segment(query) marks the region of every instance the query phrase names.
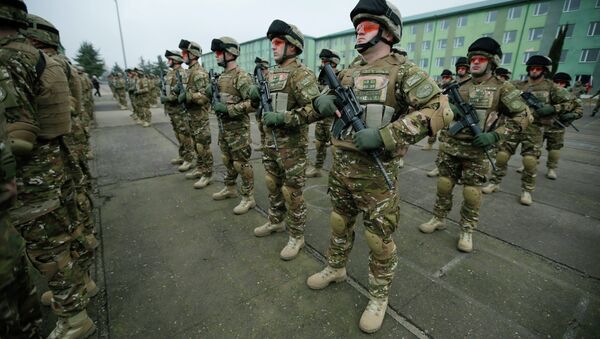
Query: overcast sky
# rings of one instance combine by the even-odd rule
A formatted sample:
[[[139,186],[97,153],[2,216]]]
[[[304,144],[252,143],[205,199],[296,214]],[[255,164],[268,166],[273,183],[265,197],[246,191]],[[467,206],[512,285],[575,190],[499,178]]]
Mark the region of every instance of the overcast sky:
[[[206,53],[210,48],[210,41],[214,38],[222,36],[230,36],[241,42],[264,36],[269,25],[274,19],[280,19],[298,26],[304,34],[316,37],[351,28],[349,13],[358,1],[352,0],[276,0],[209,0],[186,1],[182,0],[118,0],[126,52],[127,66],[136,66],[141,56],[148,60],[155,61],[158,54],[163,55],[166,49],[176,49],[181,38],[198,42]],[[62,43],[66,50],[66,55],[73,59],[82,41],[90,41],[104,58],[108,70],[116,62],[123,67],[123,62],[116,11],[115,0],[26,0],[29,12],[40,16],[50,21],[59,29]],[[465,4],[480,2],[480,0],[419,0],[409,1],[391,0],[400,10],[403,17],[414,15]]]

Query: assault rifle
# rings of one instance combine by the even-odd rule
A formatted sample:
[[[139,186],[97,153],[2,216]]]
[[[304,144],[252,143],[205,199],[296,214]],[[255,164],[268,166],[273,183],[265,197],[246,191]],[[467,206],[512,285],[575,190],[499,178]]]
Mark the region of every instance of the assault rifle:
[[[271,112],[273,109],[271,104],[272,100],[266,79],[264,77],[261,67],[257,65],[254,70],[254,74],[256,82],[258,86],[260,94],[260,106],[257,111],[256,116],[257,120],[262,119],[262,115],[264,111]],[[278,152],[277,138],[276,137],[275,131],[271,128],[273,140],[275,148]]]
[[[479,125],[479,118],[475,109],[471,104],[464,101],[459,92],[460,85],[457,83],[451,83],[442,93],[447,95],[450,102],[458,108],[459,112],[459,118],[454,125],[450,126],[449,131],[449,135],[455,135],[465,128],[469,128],[473,135],[476,137],[483,133]],[[484,151],[493,169],[497,171],[497,169],[490,153],[491,146],[484,147]]]
[[[534,95],[530,92],[523,92],[522,91],[521,96],[524,100],[528,106],[536,110],[540,109],[543,105],[543,103]],[[553,118],[553,122],[554,122],[563,128],[567,128],[567,126],[560,121],[555,115]],[[571,123],[570,126],[574,128],[579,133],[579,129]]]
[[[185,91],[185,89],[183,85],[183,83],[179,69],[175,71],[177,86],[177,93],[181,93]],[[182,114],[184,117],[184,119],[189,120],[189,116],[185,102],[184,102],[180,104],[182,112]]]
[[[341,115],[337,118],[338,125],[342,125],[341,128],[332,128],[335,138],[341,139],[341,135],[344,130],[352,126],[353,130],[357,132],[366,128],[365,124],[360,117],[365,112],[352,89],[348,87],[342,87],[337,78],[331,66],[327,63],[323,69],[327,78],[328,83],[330,87],[334,92],[336,97],[336,106]],[[389,189],[393,190],[394,186],[380,158],[380,150],[372,150],[370,154],[379,170],[382,174]]]
[[[211,85],[212,93],[211,103],[213,106],[217,103],[220,102],[220,96],[218,84],[218,75],[211,69],[209,72],[209,77]],[[222,118],[221,114],[214,112],[217,117],[220,132],[224,134],[224,130],[221,118]]]

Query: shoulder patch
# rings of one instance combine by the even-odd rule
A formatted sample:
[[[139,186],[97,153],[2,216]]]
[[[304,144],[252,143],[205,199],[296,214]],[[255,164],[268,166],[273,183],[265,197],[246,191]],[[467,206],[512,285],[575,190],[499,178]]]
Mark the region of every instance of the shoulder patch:
[[[411,87],[412,87],[416,84],[421,80],[423,79],[423,75],[421,72],[417,72],[409,77],[406,81],[406,86]]]
[[[433,92],[433,87],[430,83],[426,83],[416,88],[416,96],[421,99],[429,97]]]

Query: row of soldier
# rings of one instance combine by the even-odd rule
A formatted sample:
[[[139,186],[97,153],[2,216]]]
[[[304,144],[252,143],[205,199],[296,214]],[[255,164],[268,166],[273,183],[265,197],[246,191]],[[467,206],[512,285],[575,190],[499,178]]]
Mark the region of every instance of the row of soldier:
[[[89,274],[98,242],[95,236],[90,174],[87,162],[92,156],[89,145],[89,128],[93,121],[92,85],[88,75],[80,68],[73,66],[65,56],[59,53],[61,46],[58,30],[47,20],[28,13],[23,0],[3,1],[0,5],[0,107],[2,113],[0,129],[1,174],[2,186],[0,218],[0,338],[41,338],[40,328],[41,322],[40,301],[28,268],[30,262],[47,281],[49,290],[41,295],[41,302],[51,307],[58,320],[48,338],[83,338],[94,332],[96,327],[85,311],[90,298],[98,293],[98,288]]]
[[[500,45],[491,38],[481,38],[472,43],[458,70],[457,87],[461,97],[475,109],[481,134],[466,127],[452,131],[465,115],[456,102],[451,104],[433,80],[392,46],[400,41],[402,30],[400,11],[385,0],[360,0],[350,15],[356,31],[358,56],[345,70],[335,70],[341,85],[352,88],[363,110],[360,118],[367,128],[355,129],[338,115],[344,108],[340,97],[328,87],[321,71],[320,80],[297,59],[304,47],[302,34],[297,27],[280,20],[273,21],[267,32],[276,65],[269,68],[267,62],[258,58],[254,78],[239,67],[236,60],[240,53],[240,45],[231,36],[212,39],[211,49],[223,71],[218,77],[204,70],[199,61],[202,50],[197,43],[185,39],[180,42],[181,53],[170,49],[165,54],[171,69],[166,77],[167,92],[160,99],[170,117],[180,146],[179,156],[171,162],[184,172],[195,162],[197,167],[185,176],[197,180],[193,186],[201,190],[212,182],[213,159],[210,150],[209,112],[215,112],[218,122],[218,141],[226,172],[223,189],[213,194],[214,201],[238,197],[236,178],[241,177],[241,200],[232,212],[242,215],[255,206],[249,115],[255,112],[261,135],[262,161],[265,168],[269,203],[267,223],[254,229],[254,235],[261,237],[288,230],[288,241],[279,254],[282,260],[293,260],[303,246],[306,221],[306,206],[303,196],[306,176],[319,176],[326,143],[333,143],[333,163],[329,176],[329,190],[333,207],[330,218],[331,240],[327,252],[328,264],[322,271],[310,276],[306,282],[311,289],[322,289],[332,282],[345,280],[345,266],[352,247],[357,214],[363,213],[366,240],[370,249],[369,268],[369,286],[370,300],[358,324],[364,332],[376,332],[382,324],[388,300],[389,290],[397,263],[396,247],[392,236],[398,224],[399,211],[397,190],[391,189],[373,159],[372,152],[377,152],[393,185],[397,186],[399,164],[409,145],[438,134],[441,145],[437,160],[439,174],[433,218],[418,228],[426,234],[445,227],[445,219],[452,206],[453,188],[462,183],[464,200],[461,208],[460,231],[457,248],[465,253],[473,250],[472,234],[478,223],[482,188],[486,183],[490,165],[484,150],[493,150],[497,167],[487,188],[498,189],[498,182],[505,173],[508,160],[521,143],[524,167],[522,202],[527,202],[535,183],[535,171],[544,127],[557,120],[567,125],[582,115],[579,101],[544,77],[550,69],[549,58],[542,56],[532,57],[528,64],[528,80],[512,83],[492,73],[499,66],[502,53]],[[327,135],[317,140],[317,163],[307,169],[308,125],[318,121],[317,133]],[[261,107],[261,95],[266,95],[257,82],[259,70],[267,79],[271,107]],[[335,67],[339,62],[339,54],[327,49],[320,53],[322,63]],[[540,102],[531,108],[522,96],[522,92],[532,92]],[[186,72],[182,67],[183,62],[190,66]]]
[[[148,128],[151,124],[151,114],[150,107],[157,107],[161,89],[161,80],[158,76],[145,72],[138,68],[124,70],[127,77],[126,79],[118,72],[111,74],[108,78],[109,87],[114,97],[118,102],[121,109],[123,110],[127,109],[127,104],[126,95],[128,93],[133,112],[131,117],[136,123]]]

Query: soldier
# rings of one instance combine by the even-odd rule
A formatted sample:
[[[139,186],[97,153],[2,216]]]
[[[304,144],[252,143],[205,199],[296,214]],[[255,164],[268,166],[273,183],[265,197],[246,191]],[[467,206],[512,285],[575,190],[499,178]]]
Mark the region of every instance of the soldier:
[[[109,87],[109,88],[113,97],[113,99],[117,100],[117,98],[114,86],[115,80],[115,73],[111,73],[107,76],[107,80]]]
[[[583,85],[581,80],[577,80],[571,91],[571,92],[576,98],[580,98],[580,96],[586,93],[586,90],[584,85]]]
[[[513,81],[514,86],[523,92],[531,92],[544,106],[534,112],[534,121],[526,129],[518,130],[513,130],[499,146],[496,158],[497,170],[493,172],[490,182],[482,191],[487,194],[492,193],[499,190],[501,180],[506,174],[507,165],[510,158],[516,151],[520,143],[523,167],[524,167],[521,178],[521,185],[522,191],[520,199],[520,203],[527,206],[532,204],[532,198],[531,194],[534,190],[537,173],[537,161],[541,154],[541,148],[543,141],[543,134],[545,126],[552,126],[555,118],[565,122],[571,122],[578,117],[577,112],[581,113],[579,105],[575,98],[564,89],[558,87],[550,80],[545,78],[545,74],[550,73],[552,62],[550,58],[540,55],[535,55],[526,60],[528,79],[521,81]],[[555,168],[560,153],[557,149],[549,152],[548,159],[551,169]],[[555,172],[548,174],[556,176]],[[562,140],[557,143],[562,145]]]
[[[493,71],[500,63],[502,52],[499,44],[493,38],[483,37],[472,43],[468,49],[471,78],[460,84],[460,94],[464,101],[469,103],[476,109],[482,133],[476,137],[467,126],[452,136],[447,129],[442,130],[440,138],[441,142],[437,163],[440,174],[437,184],[437,195],[433,218],[419,226],[419,230],[424,233],[431,233],[438,229],[445,228],[445,219],[452,207],[452,192],[456,183],[460,181],[464,185],[463,192],[464,199],[460,213],[461,217],[459,223],[461,230],[457,248],[461,251],[470,253],[473,249],[472,233],[478,224],[481,199],[481,187],[485,181],[488,165],[484,149],[492,146],[506,137],[528,126],[529,120],[529,110],[520,96],[520,91],[510,84],[493,76]]]
[[[441,89],[446,88],[449,84],[454,82],[453,75],[451,71],[447,69],[444,69],[441,74],[441,79],[438,85]],[[437,135],[434,135],[427,138],[427,144],[420,150],[425,151],[429,151],[433,149],[433,146],[437,139]],[[438,176],[437,167],[432,171],[428,172],[428,176]],[[429,175],[434,173],[432,172],[435,171],[435,175]]]
[[[445,107],[450,120],[452,112],[441,101],[440,90],[433,79],[391,47],[400,41],[402,29],[401,15],[398,9],[388,1],[378,0],[360,0],[350,15],[356,31],[356,48],[360,55],[338,75],[341,85],[353,88],[359,101],[365,110],[362,117],[368,128],[356,132],[349,126],[341,134],[341,140],[333,134],[334,160],[329,176],[329,190],[333,207],[330,218],[331,234],[327,256],[328,265],[321,271],[309,277],[306,284],[313,289],[322,289],[335,281],[343,281],[346,277],[346,265],[354,240],[354,229],[358,214],[362,212],[365,229],[365,236],[370,249],[369,262],[369,288],[370,300],[360,319],[359,326],[362,331],[372,333],[380,329],[385,316],[390,288],[398,261],[393,235],[399,223],[399,198],[395,189],[390,189],[369,153],[378,149],[387,174],[397,184],[398,168],[394,160],[401,156],[403,149],[438,131],[443,124],[442,113]],[[337,110],[335,95],[323,94],[313,102],[319,117],[333,116]]]
[[[6,107],[8,138],[17,163],[17,185],[19,192],[15,205],[10,212],[10,216],[25,239],[27,254],[33,265],[47,278],[49,287],[53,293],[52,309],[58,317],[58,321],[49,338],[73,338],[86,337],[95,331],[95,325],[87,314],[86,309],[89,299],[84,280],[84,273],[73,257],[77,252],[74,245],[79,232],[70,218],[70,198],[60,194],[71,185],[65,165],[69,158],[62,137],[70,131],[69,90],[66,76],[59,64],[29,44],[24,37],[18,34],[15,26],[11,26],[11,21],[3,20],[3,38],[0,42],[0,64],[6,68],[4,80],[16,88],[11,94],[14,100],[4,101]],[[20,1],[3,2],[1,13],[20,18],[26,23],[26,6]]]
[[[121,110],[125,110],[127,109],[126,86],[126,82],[124,78],[123,77],[122,73],[117,72],[114,76],[113,81],[113,85],[115,93],[116,98],[119,104]]]
[[[185,103],[190,119],[189,123],[191,135],[196,153],[196,169],[190,173],[185,174],[187,179],[199,179],[192,186],[197,189],[201,189],[212,183],[213,157],[210,146],[211,142],[210,124],[209,120],[210,102],[210,98],[205,95],[206,88],[209,84],[209,80],[208,75],[198,60],[202,54],[201,46],[195,42],[182,39],[178,47],[182,50],[183,61],[189,66],[187,73],[187,82],[185,85],[185,91],[180,93],[177,100],[181,104]]]
[[[182,172],[189,170],[195,158],[195,153],[193,149],[193,141],[189,131],[189,114],[183,110],[181,104],[178,103],[178,96],[187,78],[185,71],[181,66],[184,62],[180,52],[167,50],[165,54],[168,66],[171,68],[167,73],[164,79],[166,95],[161,96],[160,102],[164,104],[165,110],[171,120],[175,135],[179,143],[178,157],[171,160],[171,164],[176,165],[180,165],[178,169]],[[178,76],[182,83],[178,84]]]
[[[509,81],[512,73],[507,69],[499,67],[495,70],[494,74],[505,81]]]
[[[265,59],[259,58],[261,57],[256,57],[255,59],[255,63],[257,67],[259,67],[265,79],[268,79],[269,73],[269,61]],[[264,127],[261,119],[257,119],[257,123],[259,131],[261,143],[260,142],[261,148],[262,152],[265,146],[265,136]],[[263,163],[264,161],[264,156],[263,158]]]
[[[305,184],[305,172],[307,157],[308,129],[307,116],[313,114],[312,99],[319,94],[317,80],[312,72],[296,58],[304,50],[304,36],[297,27],[280,20],[273,20],[267,32],[267,37],[271,42],[271,47],[276,65],[269,74],[268,83],[272,98],[273,112],[263,112],[264,131],[267,136],[275,135],[275,139],[266,136],[263,157],[266,174],[266,181],[269,197],[268,222],[254,229],[255,236],[260,237],[285,230],[285,223],[288,228],[288,242],[279,254],[282,260],[293,260],[304,245],[304,231],[306,220],[306,206],[302,191]],[[251,98],[256,104],[259,100],[258,91],[251,91]]]
[[[220,96],[220,102],[213,103],[212,107],[219,121],[219,144],[222,154],[222,159],[227,171],[224,180],[225,187],[220,191],[213,194],[213,200],[222,200],[237,197],[236,180],[239,175],[243,181],[240,190],[242,194],[242,200],[233,210],[235,214],[244,214],[256,206],[254,195],[254,182],[252,165],[249,161],[251,154],[250,120],[248,113],[254,111],[249,98],[250,90],[257,91],[250,76],[237,65],[236,60],[240,53],[240,47],[236,40],[230,37],[222,37],[217,39],[213,39],[211,43],[211,49],[215,54],[218,65],[225,69],[218,78],[218,88]],[[206,89],[206,96],[212,99],[213,93],[212,86],[208,85]]]
[[[132,108],[132,113],[130,116],[135,123],[140,123],[138,116],[138,108],[136,99],[134,94],[135,90],[135,84],[136,78],[135,73],[133,69],[125,69],[126,75],[128,79],[126,83],[126,88]]]
[[[594,117],[596,114],[600,109],[600,98],[596,100],[596,104],[594,109],[593,110],[592,114],[589,116]],[[590,100],[600,95],[600,89],[598,89],[598,90],[595,94],[590,97]]]
[[[135,84],[136,85],[134,93],[138,101],[139,109],[139,118],[141,122],[142,127],[151,127],[151,114],[150,107],[152,99],[152,90],[151,86],[152,81],[148,77],[142,69],[137,69],[136,67],[135,71],[137,74],[137,80]]]
[[[314,166],[310,165],[307,168],[306,173],[306,177],[319,177],[322,175],[321,171],[326,158],[328,145],[331,141],[330,129],[333,122],[333,117],[331,117],[326,119],[320,120],[315,124],[315,137],[316,161]],[[327,49],[322,49],[319,55],[322,66],[330,64],[335,73],[339,74],[340,70],[336,69],[340,61],[339,53],[333,50]],[[322,90],[326,87],[326,81],[324,72],[319,73],[319,89]]]

